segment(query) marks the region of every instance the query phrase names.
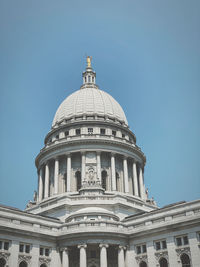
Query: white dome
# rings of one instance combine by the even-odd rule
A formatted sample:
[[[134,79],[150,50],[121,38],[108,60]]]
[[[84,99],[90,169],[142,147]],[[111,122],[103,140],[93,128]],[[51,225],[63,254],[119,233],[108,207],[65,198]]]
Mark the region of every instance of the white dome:
[[[117,120],[128,125],[126,117],[123,110],[119,104],[112,96],[105,92],[99,89],[86,87],[79,90],[73,93],[64,100],[59,107],[55,115],[52,125],[52,128],[56,124],[61,122],[62,120],[70,118],[75,116],[92,115],[106,116]]]

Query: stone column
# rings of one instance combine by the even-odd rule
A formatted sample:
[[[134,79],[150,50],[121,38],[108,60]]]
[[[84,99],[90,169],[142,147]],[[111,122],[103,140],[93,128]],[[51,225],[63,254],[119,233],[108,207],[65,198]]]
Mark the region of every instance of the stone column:
[[[133,178],[134,190],[134,194],[135,196],[139,196],[138,189],[138,185],[137,172],[136,163],[134,159],[133,164]]]
[[[87,246],[86,244],[82,244],[77,247],[80,249],[80,267],[87,267],[87,259],[86,250]]]
[[[49,195],[49,164],[47,161],[45,168],[45,187],[44,198],[47,198]]]
[[[63,248],[62,251],[62,267],[69,267],[69,252],[68,248]]]
[[[97,154],[97,180],[98,178],[100,185],[102,183],[101,174],[101,152],[98,151]]]
[[[139,176],[139,180],[140,194],[142,199],[145,199],[144,190],[143,174],[143,172],[142,165],[141,167],[140,165]]]
[[[39,174],[39,186],[38,190],[39,188],[38,192],[39,190],[38,195],[38,200],[41,201],[43,196],[43,182],[42,177],[43,169],[44,168],[40,167]]]
[[[67,192],[70,192],[71,186],[71,156],[69,153],[67,156]]]
[[[55,162],[54,175],[54,194],[58,194],[58,183],[59,169],[59,159],[57,158],[55,158]]]
[[[119,246],[118,251],[118,267],[125,267],[125,263],[124,252],[125,247],[123,246]]]
[[[111,153],[111,171],[112,179],[111,177],[112,183],[112,191],[116,191],[116,178],[115,163],[115,154],[113,153]]]
[[[100,249],[100,267],[107,267],[107,251],[108,245],[106,244],[101,244],[99,245]]]
[[[123,159],[123,167],[124,181],[124,187],[125,193],[128,193],[129,192],[129,188],[128,175],[127,159],[125,156]]]
[[[81,172],[81,183],[83,186],[85,179],[85,165],[86,159],[85,152],[82,152],[82,157]]]

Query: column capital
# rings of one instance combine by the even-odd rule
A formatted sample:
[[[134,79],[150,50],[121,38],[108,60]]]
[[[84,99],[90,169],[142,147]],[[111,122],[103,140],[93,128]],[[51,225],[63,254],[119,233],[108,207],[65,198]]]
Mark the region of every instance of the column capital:
[[[115,158],[116,154],[115,152],[111,152],[111,156],[114,156]]]
[[[71,154],[70,152],[66,152],[68,153],[64,153],[66,154],[64,155],[68,157],[72,155]]]
[[[82,150],[80,151],[81,155],[85,155],[86,154],[86,150]]]
[[[102,151],[96,151],[97,156],[98,155],[101,155]]]
[[[99,244],[99,247],[102,248],[103,247],[108,248],[110,246],[107,244],[101,243],[103,244]]]
[[[55,160],[59,160],[59,156],[54,156],[53,159]]]
[[[67,247],[64,247],[60,248],[61,253],[62,252],[66,252],[66,254],[69,250],[69,248]]]
[[[119,245],[118,249],[121,250],[121,249],[126,250],[128,248],[125,246]]]
[[[77,246],[79,249],[84,248],[86,249],[87,248],[87,244],[81,244]]]

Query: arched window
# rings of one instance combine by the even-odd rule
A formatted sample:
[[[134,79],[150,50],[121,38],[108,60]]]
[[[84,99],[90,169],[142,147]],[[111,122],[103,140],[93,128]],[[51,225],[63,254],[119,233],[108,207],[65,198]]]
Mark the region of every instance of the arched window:
[[[75,175],[76,179],[77,189],[78,192],[80,188],[81,190],[81,172],[80,171],[76,171]]]
[[[120,177],[118,172],[116,172],[116,190],[119,191],[120,191]]]
[[[5,267],[6,263],[6,260],[4,258],[0,258],[0,267]]]
[[[47,265],[43,263],[43,264],[40,265],[40,267],[47,267]]]
[[[191,267],[190,260],[190,259],[188,255],[184,253],[184,254],[181,255],[180,260],[181,258],[182,267]]]
[[[28,267],[28,265],[26,261],[22,261],[21,263],[20,261],[19,267]]]
[[[107,173],[104,169],[102,172],[102,188],[106,190],[107,188]]]
[[[168,263],[166,259],[167,258],[161,258],[159,261],[160,267],[168,267]]]
[[[139,267],[147,267],[147,263],[143,261],[141,263],[140,261]]]

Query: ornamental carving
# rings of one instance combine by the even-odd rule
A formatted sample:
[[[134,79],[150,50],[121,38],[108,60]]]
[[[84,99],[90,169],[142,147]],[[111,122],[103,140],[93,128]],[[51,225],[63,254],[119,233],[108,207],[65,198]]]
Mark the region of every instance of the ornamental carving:
[[[147,255],[139,255],[141,256],[136,256],[135,258],[138,264],[143,261],[147,263],[148,265],[148,259]]]
[[[45,265],[50,266],[51,259],[48,257],[40,257],[39,260],[39,265],[43,264],[47,264]]]
[[[184,253],[187,254],[191,259],[191,255],[190,248],[189,247],[186,247],[182,248],[176,249],[177,256],[179,257],[182,256],[180,255]]]
[[[6,263],[5,267],[8,267],[8,261],[10,254],[9,252],[1,251],[0,254],[0,258],[4,258],[6,262]]]
[[[24,261],[28,263],[29,265],[31,261],[31,257],[33,256],[29,255],[20,254],[18,257],[18,264],[20,264],[20,262]]]
[[[166,251],[161,251],[163,252],[159,252],[155,253],[155,257],[157,262],[157,264],[159,264],[159,260],[162,258],[165,258],[167,261],[168,263],[168,252]]]

